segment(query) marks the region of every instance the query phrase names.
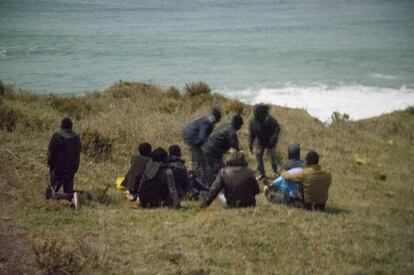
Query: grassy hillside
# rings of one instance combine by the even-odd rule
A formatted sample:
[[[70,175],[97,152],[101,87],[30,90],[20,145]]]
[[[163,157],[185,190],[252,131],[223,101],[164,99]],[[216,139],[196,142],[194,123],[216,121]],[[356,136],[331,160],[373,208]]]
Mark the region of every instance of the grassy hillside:
[[[232,113],[242,111],[245,123],[239,134],[242,149],[247,152],[247,122],[252,113],[252,107],[208,92],[208,86],[190,84],[183,94],[173,87],[162,88],[147,84],[120,82],[102,92],[93,92],[81,97],[59,97],[51,95],[37,95],[7,87],[0,97],[0,273],[30,273],[39,272],[102,274],[224,274],[362,273],[412,274],[414,270],[414,193],[412,174],[414,163],[414,108],[356,122],[338,119],[328,126],[311,117],[303,110],[272,106],[271,113],[283,127],[277,149],[281,163],[286,160],[288,144],[300,142],[304,154],[309,148],[320,152],[322,166],[333,173],[333,179],[326,213],[316,213],[267,203],[262,193],[257,196],[258,206],[254,209],[222,209],[217,201],[205,210],[198,209],[198,203],[185,201],[181,210],[160,209],[144,210],[127,201],[111,186],[116,178],[126,172],[131,154],[135,152],[138,143],[149,140],[154,147],[178,144],[184,148],[184,158],[189,160],[189,153],[180,136],[183,125],[199,115],[208,113],[211,107],[219,105],[225,113],[223,121],[228,121]],[[81,168],[75,179],[75,188],[93,193],[98,201],[85,204],[79,212],[67,207],[67,203],[44,201],[43,194],[48,176],[46,161],[47,146],[51,136],[58,128],[61,119],[67,115],[73,117],[75,130],[81,134],[84,151],[81,157]],[[254,156],[246,154],[253,170],[256,165]],[[111,189],[104,195],[102,191],[109,184]],[[267,161],[266,171],[272,171]]]

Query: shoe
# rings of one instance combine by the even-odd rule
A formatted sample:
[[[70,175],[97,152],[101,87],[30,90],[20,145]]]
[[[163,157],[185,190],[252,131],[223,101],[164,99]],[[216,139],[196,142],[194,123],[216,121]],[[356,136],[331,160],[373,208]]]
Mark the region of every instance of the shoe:
[[[72,203],[75,209],[79,209],[80,207],[79,193],[78,192],[74,192],[73,195]]]
[[[263,174],[259,174],[256,178],[256,180],[261,180],[267,177]]]

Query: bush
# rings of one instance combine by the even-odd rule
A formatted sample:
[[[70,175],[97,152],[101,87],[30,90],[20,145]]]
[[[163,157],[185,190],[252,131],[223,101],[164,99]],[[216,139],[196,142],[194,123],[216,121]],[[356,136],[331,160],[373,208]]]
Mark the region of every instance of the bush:
[[[414,106],[409,106],[405,109],[405,113],[406,112],[411,115],[414,115]]]
[[[231,100],[233,101],[230,101],[225,105],[224,110],[226,114],[233,113],[242,115],[247,109],[248,107],[248,105],[240,101],[236,100]]]
[[[87,129],[81,134],[82,148],[83,153],[94,159],[96,162],[105,161],[111,159],[112,155],[112,149],[113,145],[111,139],[103,136],[96,130]]]
[[[181,95],[179,91],[176,87],[173,86],[171,87],[167,90],[166,95],[167,97],[177,99],[181,98]]]
[[[75,119],[80,119],[83,115],[87,115],[91,113],[92,113],[92,106],[88,103],[87,103],[82,99],[78,97],[60,97],[52,95],[49,98],[49,103],[51,107],[67,116],[77,118]]]
[[[185,86],[184,91],[186,96],[190,96],[193,97],[203,95],[211,95],[211,88],[205,83],[201,81],[199,82],[194,82],[189,84],[185,84]]]
[[[12,108],[7,106],[3,106],[3,103],[0,107],[0,129],[3,130],[10,132],[14,130],[18,122],[18,121],[22,120],[24,116],[23,115],[22,113]]]
[[[349,115],[345,113],[341,113],[337,111],[336,111],[332,113],[331,117],[332,123],[338,123],[342,122],[349,121],[350,117]]]

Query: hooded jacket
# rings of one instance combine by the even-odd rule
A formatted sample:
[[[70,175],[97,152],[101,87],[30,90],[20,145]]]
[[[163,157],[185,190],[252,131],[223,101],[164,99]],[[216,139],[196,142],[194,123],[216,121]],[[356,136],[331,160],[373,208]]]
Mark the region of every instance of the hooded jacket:
[[[129,190],[131,194],[135,194],[138,190],[141,177],[144,171],[144,168],[150,159],[151,158],[140,155],[134,155],[131,159],[131,165],[125,177],[124,186]]]
[[[207,199],[201,203],[201,207],[206,207],[210,205],[213,200],[217,197],[219,193],[223,190],[227,203],[229,207],[242,207],[255,206],[256,204],[255,195],[260,192],[258,184],[253,171],[247,167],[247,163],[242,152],[234,152],[226,161],[226,167],[221,170],[220,171],[210,189]]]
[[[146,164],[139,188],[138,194],[139,194],[140,205],[145,208],[150,207],[159,207],[166,206],[175,208],[179,208],[180,204],[179,199],[174,180],[173,172],[169,166],[163,163],[158,162],[151,160]]]
[[[80,160],[81,144],[79,135],[75,132],[71,130],[62,130],[55,133],[52,137],[48,147],[48,165],[50,170],[56,175],[74,175],[78,171],[79,167]]]
[[[223,155],[231,148],[235,148],[235,149],[239,150],[239,143],[236,131],[234,127],[231,123],[224,123],[219,126],[207,140],[202,147],[203,152],[207,155],[213,156],[218,159],[222,159]]]
[[[201,117],[196,119],[190,122],[184,127],[183,132],[183,138],[186,143],[191,146],[199,147],[203,145],[203,143],[207,140],[209,136],[212,132],[213,131],[214,123],[213,119],[209,116],[203,116]]]
[[[274,118],[269,115],[266,115],[265,119],[261,122],[255,119],[256,118],[251,119],[249,126],[249,145],[253,145],[256,137],[259,145],[267,148],[273,148],[277,144],[278,138],[280,131],[280,127],[278,123]]]

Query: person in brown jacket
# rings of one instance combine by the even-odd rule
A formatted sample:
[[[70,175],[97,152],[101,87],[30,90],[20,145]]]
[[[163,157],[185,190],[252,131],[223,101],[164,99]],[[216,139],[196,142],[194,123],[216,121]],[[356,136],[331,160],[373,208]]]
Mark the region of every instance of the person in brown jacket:
[[[220,191],[224,190],[224,198],[228,207],[254,207],[256,204],[255,195],[260,192],[258,184],[253,171],[247,167],[247,162],[243,153],[244,152],[237,151],[232,153],[226,161],[226,167],[220,170],[214,182],[211,187],[207,198],[202,203],[200,207],[203,208],[209,206],[214,199],[219,195]]]
[[[329,172],[323,170],[319,164],[319,156],[317,152],[313,151],[309,151],[306,156],[306,167],[304,167],[303,171],[295,174],[290,174],[285,171],[282,173],[282,177],[287,180],[293,181],[299,183],[299,189],[300,195],[304,205],[304,208],[308,210],[319,210],[323,211],[325,209],[325,205],[328,198],[328,191],[332,181],[331,176]]]
[[[146,165],[141,180],[138,192],[140,206],[144,208],[163,207],[163,206],[175,208],[180,208],[180,203],[178,193],[175,185],[173,172],[168,163],[168,154],[164,149],[159,147],[151,153],[152,160],[149,161]]]

